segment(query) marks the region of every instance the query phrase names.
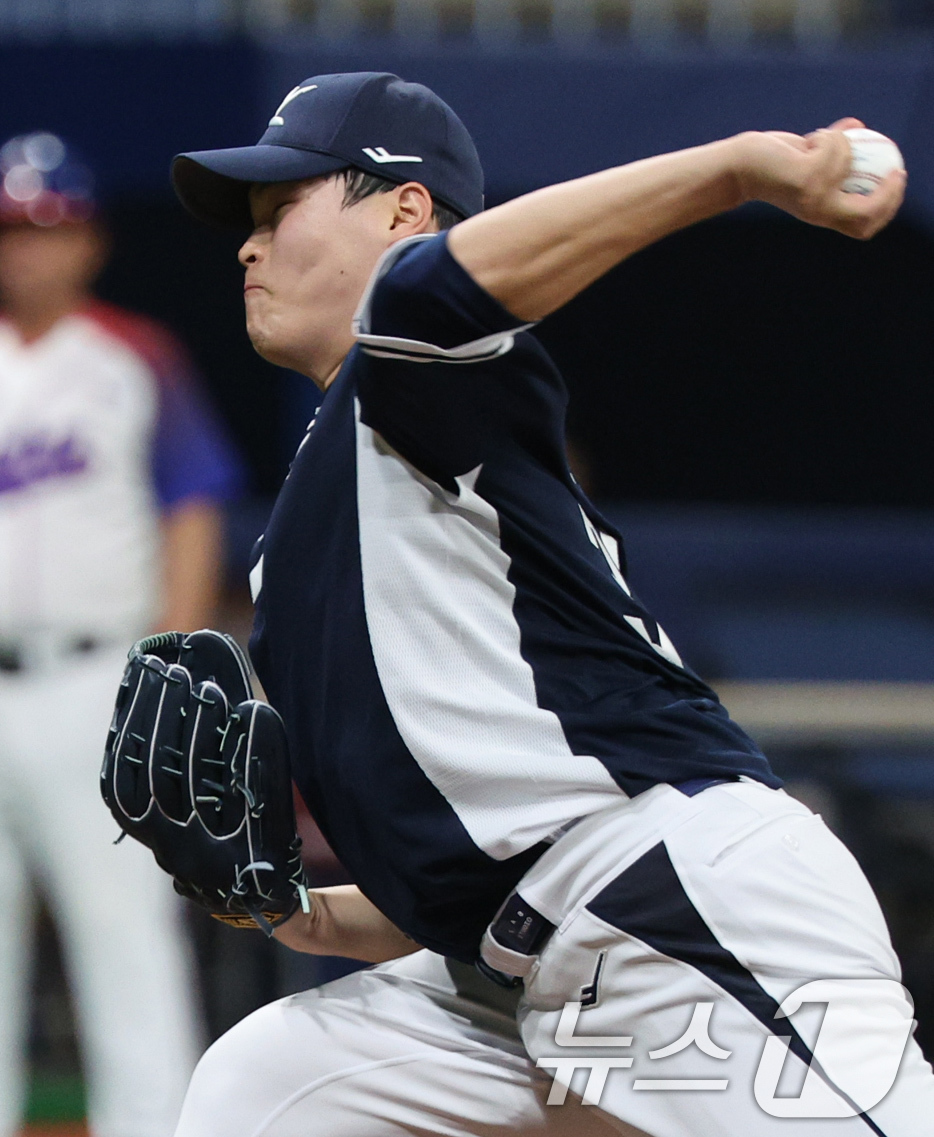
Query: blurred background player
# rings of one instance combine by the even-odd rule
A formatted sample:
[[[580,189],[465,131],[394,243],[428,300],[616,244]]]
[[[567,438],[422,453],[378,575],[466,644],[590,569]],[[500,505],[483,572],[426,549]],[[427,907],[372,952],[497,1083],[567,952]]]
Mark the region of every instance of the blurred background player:
[[[0,1137],[10,1137],[19,1127],[25,1096],[25,1040],[30,972],[30,915],[38,889],[55,918],[74,999],[88,1085],[91,1130],[100,1137],[165,1137],[171,1132],[200,1041],[187,949],[175,897],[143,848],[113,848],[114,826],[99,804],[96,780],[115,686],[131,639],[158,628],[195,628],[211,621],[221,557],[221,502],[237,487],[238,464],[198,393],[183,349],[161,325],[94,299],[92,288],[108,257],[108,237],[96,214],[91,175],[57,136],[41,133],[11,139],[0,152],[0,418],[0,895],[6,915],[0,927]]]

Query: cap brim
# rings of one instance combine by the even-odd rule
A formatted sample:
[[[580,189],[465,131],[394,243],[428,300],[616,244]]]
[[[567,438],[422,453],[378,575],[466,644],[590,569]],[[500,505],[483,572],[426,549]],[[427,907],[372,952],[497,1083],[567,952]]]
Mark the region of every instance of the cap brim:
[[[201,220],[218,226],[251,229],[253,224],[249,204],[249,189],[252,184],[283,182],[323,176],[348,167],[347,161],[329,154],[276,145],[258,145],[247,147],[186,153],[173,159],[171,174],[173,187],[181,202],[193,215]]]

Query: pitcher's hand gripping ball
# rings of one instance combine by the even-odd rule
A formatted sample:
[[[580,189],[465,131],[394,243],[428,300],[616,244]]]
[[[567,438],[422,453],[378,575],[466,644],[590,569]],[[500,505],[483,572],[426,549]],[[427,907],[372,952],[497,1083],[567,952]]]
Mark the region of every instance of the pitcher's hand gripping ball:
[[[122,830],[152,850],[159,865],[175,878],[175,888],[223,922],[241,927],[258,925],[268,934],[301,906],[307,913],[309,906],[295,820],[287,742],[282,721],[272,706],[252,699],[247,660],[232,638],[204,629],[187,635],[175,632],[152,636],[133,645],[119,691],[101,773],[103,797]]]

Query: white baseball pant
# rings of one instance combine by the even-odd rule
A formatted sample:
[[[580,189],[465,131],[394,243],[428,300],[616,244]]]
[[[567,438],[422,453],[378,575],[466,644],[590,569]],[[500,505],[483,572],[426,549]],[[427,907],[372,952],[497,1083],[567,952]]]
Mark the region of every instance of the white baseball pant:
[[[273,1004],[247,1018],[206,1053],[191,1082],[176,1137],[431,1137],[643,1133],[658,1137],[920,1137],[930,1133],[934,1111],[934,1075],[911,1037],[911,1007],[898,983],[898,967],[878,905],[856,862],[816,816],[785,793],[743,781],[710,788],[692,798],[664,785],[577,824],[542,857],[519,885],[521,896],[557,928],[528,973],[517,1011],[521,1045],[500,990],[486,980],[464,987],[464,972],[426,951]],[[782,1002],[790,1018],[775,1018]]]
[[[65,964],[74,1000],[89,1091],[89,1119],[94,1137],[167,1137],[173,1132],[186,1086],[197,1057],[200,1034],[178,899],[148,850],[130,839],[114,847],[119,831],[99,795],[99,773],[108,726],[125,657],[123,649],[99,649],[18,673],[0,675],[0,902],[4,916],[0,923],[0,1137],[18,1133],[25,1088],[25,1035],[30,972],[31,913],[36,884],[48,899],[62,943]]]

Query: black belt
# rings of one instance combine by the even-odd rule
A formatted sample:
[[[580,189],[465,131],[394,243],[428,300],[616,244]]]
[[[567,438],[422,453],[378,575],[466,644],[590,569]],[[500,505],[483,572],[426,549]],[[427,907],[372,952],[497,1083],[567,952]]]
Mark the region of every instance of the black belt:
[[[687,797],[692,797],[709,788],[719,785],[739,781],[739,775],[731,775],[720,777],[703,777],[692,779],[672,786]]]
[[[30,653],[22,641],[0,639],[0,673],[15,674],[29,671],[31,666]],[[61,656],[68,656],[90,654],[103,646],[102,641],[92,636],[76,636],[70,639],[63,640],[60,650]]]
[[[503,947],[523,955],[533,955],[539,953],[555,930],[555,925],[529,905],[517,892],[513,892],[508,898],[496,919],[488,930],[493,939]],[[738,776],[700,777],[676,784],[672,787],[688,797],[692,797],[711,787],[740,780]],[[497,970],[479,956],[474,964],[482,974],[500,986],[514,989],[522,983],[522,979]]]

